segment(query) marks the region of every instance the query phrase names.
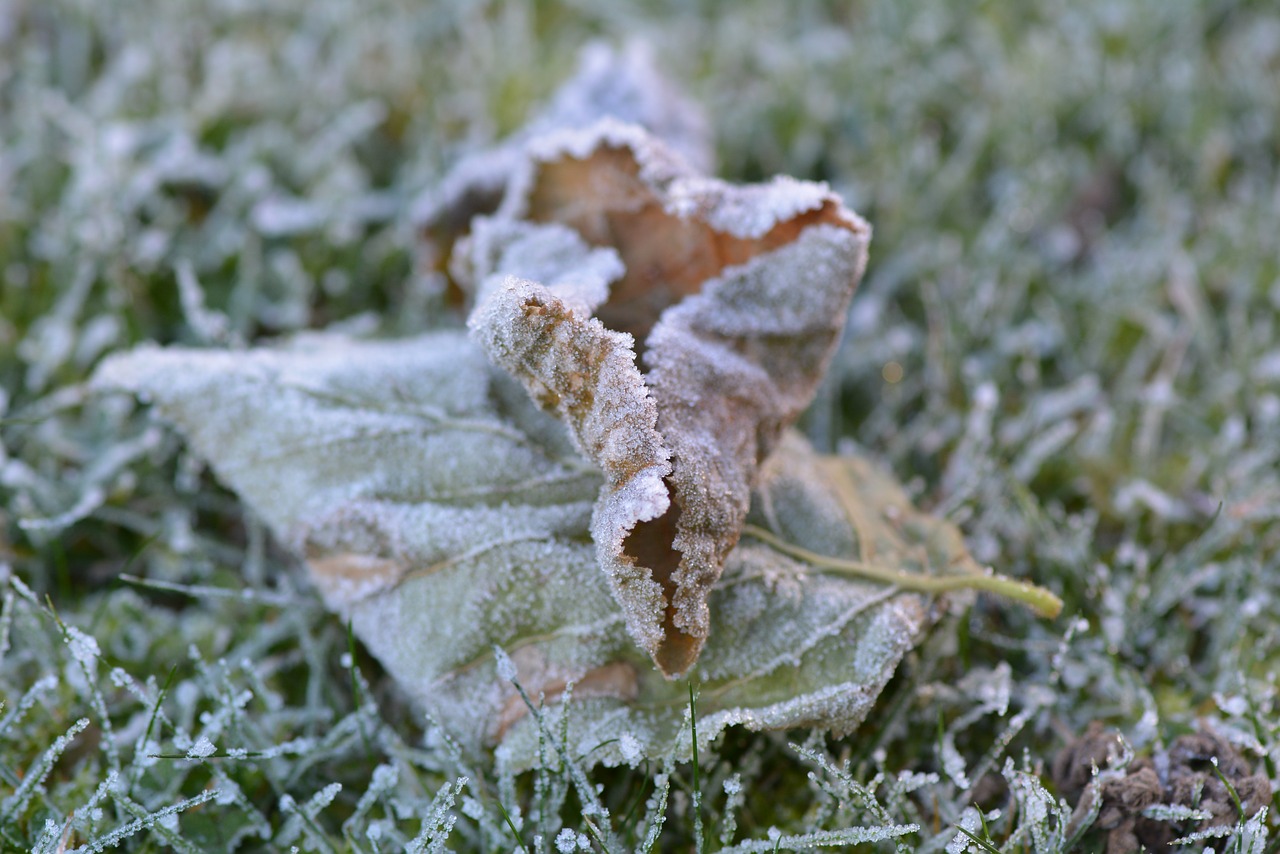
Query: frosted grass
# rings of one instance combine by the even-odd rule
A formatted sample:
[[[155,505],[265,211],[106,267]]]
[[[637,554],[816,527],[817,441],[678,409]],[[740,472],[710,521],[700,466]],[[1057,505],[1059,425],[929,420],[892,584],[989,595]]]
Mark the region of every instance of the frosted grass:
[[[95,802],[103,823],[75,826],[67,847],[85,847],[150,815],[119,848],[177,844],[200,850],[270,845],[286,819],[273,808],[284,793],[302,805],[334,781],[344,786],[315,821],[335,849],[399,850],[420,833],[421,810],[460,775],[489,790],[483,823],[459,812],[448,845],[506,852],[517,845],[494,803],[519,818],[528,848],[548,852],[562,827],[578,828],[581,815],[551,745],[532,783],[459,770],[451,753],[358,650],[354,663],[371,689],[354,696],[346,633],[204,469],[181,460],[177,442],[122,401],[86,405],[82,384],[104,356],[145,341],[237,344],[342,322],[396,336],[455,322],[442,281],[418,264],[412,209],[454,162],[517,127],[567,73],[588,34],[648,36],[665,69],[714,115],[719,174],[741,181],[781,172],[826,181],[875,225],[873,254],[834,368],[804,426],[829,449],[854,441],[912,484],[912,496],[961,525],[978,560],[1054,587],[1072,614],[1050,627],[984,601],[943,623],[876,707],[873,726],[823,748],[864,787],[882,775],[877,796],[914,851],[947,851],[961,825],[997,842],[1033,838],[1032,826],[982,782],[1010,756],[1040,780],[1066,736],[1101,718],[1124,732],[1137,755],[1199,723],[1248,734],[1247,758],[1276,777],[1280,694],[1252,649],[1275,649],[1280,573],[1280,395],[1276,367],[1276,115],[1280,22],[1266,5],[1088,1],[1059,9],[943,3],[739,4],[732,16],[702,16],[687,5],[461,4],[294,2],[259,11],[240,5],[10,0],[0,11],[0,293],[0,566],[0,651],[0,801],[16,808],[0,826],[0,848],[56,850],[73,813]],[[767,827],[790,839],[876,824],[831,800],[783,738],[725,742],[704,765],[710,839],[723,826],[724,778],[743,773],[738,839],[771,851]],[[692,847],[686,768],[639,767],[592,776],[628,850]],[[98,791],[111,774],[77,662],[44,605],[46,598],[140,688],[100,685],[137,816]],[[1202,844],[1252,853],[1274,848],[1274,808]],[[42,758],[80,717],[91,721],[17,807],[13,798]],[[200,738],[202,714],[222,714],[221,754],[202,763],[176,759]],[[1000,712],[961,678],[1010,666],[1008,708]],[[785,809],[753,784],[764,766],[802,808]],[[936,770],[940,779],[895,802],[899,772]],[[128,574],[222,596],[111,584],[125,566]],[[396,782],[364,802],[380,766],[396,767]],[[203,795],[206,784],[223,793],[185,810],[159,814]],[[336,740],[324,734],[361,708]]]

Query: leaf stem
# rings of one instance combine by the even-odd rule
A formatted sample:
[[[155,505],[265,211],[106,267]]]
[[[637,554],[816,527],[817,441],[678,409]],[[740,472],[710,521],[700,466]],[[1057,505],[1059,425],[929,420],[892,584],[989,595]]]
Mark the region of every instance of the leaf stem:
[[[743,526],[743,533],[756,539],[787,555],[810,564],[824,571],[890,584],[906,590],[928,593],[939,593],[961,589],[976,589],[1010,599],[1026,605],[1041,616],[1052,619],[1059,615],[1063,607],[1063,601],[1050,591],[1029,583],[990,572],[968,572],[952,575],[928,576],[905,572],[880,565],[822,555],[793,544],[758,526],[748,524]]]

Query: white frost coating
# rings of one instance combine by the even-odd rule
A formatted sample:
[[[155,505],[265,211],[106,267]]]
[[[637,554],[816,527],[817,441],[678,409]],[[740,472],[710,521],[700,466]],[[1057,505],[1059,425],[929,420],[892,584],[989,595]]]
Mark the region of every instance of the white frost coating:
[[[716,181],[694,182],[692,197],[697,198],[698,192],[713,197],[719,196],[713,205],[708,205],[707,222],[712,228],[741,238],[756,239],[762,237],[780,222],[789,221],[805,213],[818,210],[832,201],[833,196],[827,184],[803,181],[787,176],[776,176],[767,183],[738,188],[732,193],[723,193],[723,183]],[[673,196],[682,195],[682,190],[677,186],[670,191]],[[850,218],[848,222],[853,225],[856,219]]]
[[[517,668],[511,659],[501,647],[495,646],[493,651],[496,671],[499,678],[509,682],[517,679]]]
[[[1035,851],[1052,850],[1053,845],[1048,828],[1065,828],[1068,824],[1071,813],[1065,802],[1057,799],[1043,786],[1036,775],[1015,768],[1012,758],[1006,758],[1002,772],[1021,813],[1023,825],[1031,828],[1032,846]],[[1055,820],[1050,822],[1051,812]]]
[[[557,850],[563,854],[567,854],[577,849],[577,835],[572,829],[566,828],[562,828],[554,840]]]
[[[286,237],[318,231],[324,226],[329,217],[329,213],[325,208],[313,201],[286,197],[277,195],[262,199],[255,204],[250,213],[250,222],[259,233],[267,237]]]
[[[628,732],[624,732],[619,738],[618,744],[621,757],[624,763],[633,768],[637,767],[644,755],[641,744],[637,738],[632,734]]]
[[[204,292],[195,274],[194,266],[190,260],[183,260],[176,265],[175,271],[183,317],[188,326],[203,342],[224,342],[229,338],[231,331],[230,320],[224,313],[207,308]]]
[[[778,336],[798,337],[817,333],[830,335],[842,326],[850,291],[841,284],[859,279],[866,262],[866,243],[851,237],[847,229],[826,225],[814,225],[805,229],[793,242],[737,266],[725,268],[720,275],[705,282],[701,292],[668,311],[661,323],[673,323],[679,316],[688,330],[735,338]]]
[[[592,510],[588,501],[568,501],[550,506],[519,506],[505,501],[495,506],[480,504],[459,507],[437,502],[402,502],[355,500],[330,512],[304,520],[314,576],[329,607],[337,610],[393,586],[410,567],[429,568],[465,560],[497,548],[556,535],[570,535],[582,530]]]
[[[100,648],[95,638],[86,634],[73,626],[66,626],[66,639],[71,656],[88,671],[93,673],[97,660],[101,654]]]
[[[508,276],[535,281],[547,287],[576,314],[586,317],[608,298],[610,284],[621,277],[625,271],[617,252],[610,248],[593,248],[575,231],[557,223],[537,224],[500,218],[478,217],[473,221],[471,233],[459,242],[452,273],[461,281],[471,284],[477,305],[505,284]]]
[[[709,201],[715,191],[728,185],[696,174],[688,162],[638,125],[613,117],[605,117],[590,125],[555,130],[530,139],[525,150],[526,157],[512,175],[506,196],[496,215],[507,219],[523,219],[529,212],[529,197],[539,172],[546,164],[568,160],[584,161],[601,150],[625,150],[631,152],[639,179],[652,187],[663,188],[672,195],[673,214],[680,216],[690,216]],[[614,188],[602,187],[597,189],[607,191]]]
[[[462,799],[461,810],[463,814],[475,821],[480,821],[484,815],[484,809],[482,804],[474,798],[469,796],[464,796]]]
[[[961,790],[967,790],[971,784],[967,776],[966,762],[955,745],[954,732],[946,731],[941,741],[941,747],[943,770],[951,781]]]
[[[187,758],[194,759],[202,759],[214,755],[217,751],[217,749],[210,739],[202,735],[196,741],[186,752]]]
[[[788,176],[777,176],[763,184],[737,186],[699,173],[676,152],[641,127],[610,117],[590,125],[554,131],[530,140],[527,146],[528,158],[514,175],[497,217],[509,219],[522,219],[529,213],[529,195],[539,170],[547,164],[565,160],[586,160],[601,150],[617,149],[630,151],[640,180],[661,193],[661,205],[670,215],[683,219],[701,218],[712,230],[750,241],[762,238],[777,225],[829,207],[833,220],[854,231],[870,231],[865,221],[843,207],[826,183],[799,180]]]

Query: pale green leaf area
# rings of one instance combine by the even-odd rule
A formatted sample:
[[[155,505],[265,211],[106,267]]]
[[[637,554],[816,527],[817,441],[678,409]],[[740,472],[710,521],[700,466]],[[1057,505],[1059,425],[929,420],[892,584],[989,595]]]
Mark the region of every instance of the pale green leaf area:
[[[564,735],[586,766],[691,757],[684,684],[663,677],[631,641],[591,545],[589,505],[600,479],[587,462],[564,450],[562,435],[545,428],[544,417],[470,341],[450,332],[390,343],[369,343],[315,335],[286,349],[231,352],[144,348],[106,360],[93,379],[95,391],[129,391],[154,406],[281,540],[305,554],[315,585],[388,672],[478,763],[495,744],[502,762],[520,771],[536,765],[538,728],[493,653],[510,663],[521,686],[556,706],[547,723],[572,713]],[[702,750],[730,724],[759,730],[806,726],[848,733],[861,722],[900,659],[930,622],[920,597],[796,560],[750,538],[736,549],[710,602],[714,628],[698,669]],[[954,528],[916,513],[898,487],[858,458],[820,458],[794,434],[769,458],[756,490],[754,538],[805,542],[827,554],[929,575],[968,572],[970,561]]]
[[[1248,773],[1280,783],[1280,260],[1280,85],[1280,11],[1262,0],[1089,0],[1068,4],[863,0],[847,3],[302,2],[0,0],[0,733],[0,850],[365,851],[653,850],[1102,851],[1115,835],[1105,808],[1074,812],[1053,760],[1094,721],[1124,737],[1106,781],[1201,730],[1232,746]],[[480,722],[434,722],[369,641],[396,627],[348,624],[325,604],[361,591],[318,585],[293,550],[363,553],[424,510],[479,531],[504,507],[525,507],[513,552],[552,548],[545,572],[593,558],[583,531],[600,484],[554,422],[476,360],[439,355],[437,372],[409,371],[391,341],[464,333],[456,296],[443,287],[414,222],[452,166],[519,129],[574,70],[583,44],[645,39],[661,72],[706,113],[715,164],[678,108],[669,124],[702,169],[734,183],[785,175],[825,182],[873,226],[870,257],[834,361],[800,427],[817,452],[867,460],[853,484],[893,475],[911,504],[958,529],[977,565],[1052,589],[1066,604],[1055,621],[986,593],[925,598],[859,582],[744,533],[720,600],[742,610],[830,589],[923,604],[926,629],[848,734],[719,728],[729,710],[765,708],[730,689],[736,654],[780,639],[712,634],[689,721],[689,681],[656,681],[672,758],[648,758],[651,719],[589,690],[534,715],[477,640],[472,655],[513,721],[494,764]],[[180,439],[162,408],[86,388],[106,359],[146,345],[176,345],[257,355],[258,383],[277,382],[271,429],[289,436],[320,412],[342,423],[322,464],[242,502],[213,451]],[[1202,805],[1163,800],[1126,820],[1162,822],[1183,851],[1276,852],[1278,802],[1234,778],[1212,827]],[[858,558],[853,538],[785,481],[757,494],[749,524],[826,557]],[[361,340],[397,388],[372,388],[338,355],[327,399],[283,364],[315,334]],[[205,398],[191,412],[217,447],[250,453],[238,475],[251,477],[316,447],[269,448]],[[423,450],[464,442],[459,425],[508,451],[483,472],[490,490],[468,495]],[[828,673],[847,672],[871,649],[820,632]],[[359,457],[372,434],[407,448],[392,470]],[[434,565],[423,540],[406,537],[383,555]],[[503,618],[533,627],[552,583]],[[581,589],[582,614],[610,603],[603,579]],[[448,647],[425,648],[403,668],[434,669]],[[263,414],[251,397],[222,403],[246,422]],[[402,581],[440,609],[426,575]],[[365,527],[323,523],[336,505]],[[442,546],[437,563],[485,545]],[[202,376],[173,377],[198,400]],[[1209,788],[1212,757],[1191,758]],[[628,639],[623,660],[645,662]]]

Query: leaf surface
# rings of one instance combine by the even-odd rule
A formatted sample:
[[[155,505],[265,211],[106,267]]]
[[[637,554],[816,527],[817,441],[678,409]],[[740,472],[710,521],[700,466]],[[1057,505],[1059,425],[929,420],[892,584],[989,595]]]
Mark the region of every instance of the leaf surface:
[[[497,746],[500,761],[527,768],[537,757],[537,727],[494,656],[494,645],[506,650],[531,697],[545,696],[552,721],[563,713],[565,687],[574,683],[569,725],[571,749],[588,764],[635,761],[619,739],[650,757],[689,754],[685,687],[666,679],[634,643],[591,541],[592,514],[603,477],[572,449],[564,427],[539,409],[464,335],[437,333],[398,342],[358,342],[331,336],[306,338],[284,348],[234,352],[144,348],[108,359],[94,377],[97,390],[135,393],[172,421],[223,482],[237,492],[306,563],[330,606],[350,619],[358,636],[400,684],[472,751]],[[708,741],[733,724],[759,730],[807,725],[844,733],[858,726],[904,654],[931,621],[925,597],[827,572],[747,535],[731,553],[710,598],[711,631],[696,671],[700,684],[698,738]],[[760,471],[751,498],[750,523],[832,557],[874,560],[910,572],[960,572],[969,562],[955,528],[914,511],[898,486],[863,460],[819,458],[796,433],[784,433]]]

